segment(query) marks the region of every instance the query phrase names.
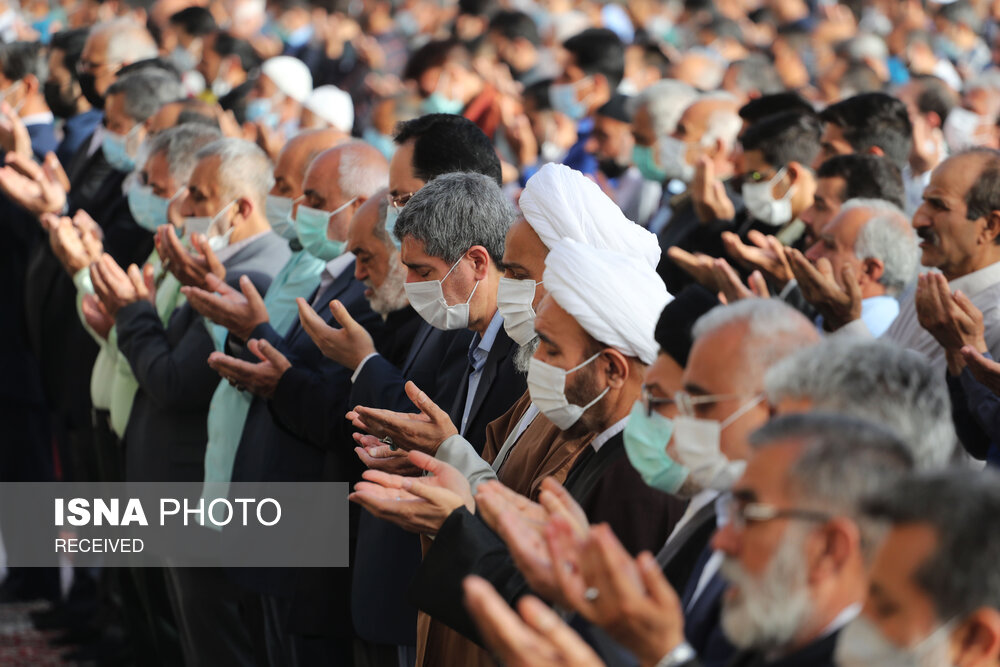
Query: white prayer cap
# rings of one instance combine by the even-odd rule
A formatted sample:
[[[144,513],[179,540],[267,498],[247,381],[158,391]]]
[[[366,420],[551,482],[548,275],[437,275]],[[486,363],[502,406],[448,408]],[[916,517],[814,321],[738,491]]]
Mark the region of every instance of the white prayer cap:
[[[654,362],[659,349],[654,337],[655,328],[663,308],[673,299],[654,268],[632,256],[606,249],[600,249],[567,238],[552,247],[546,257],[543,278],[547,293],[597,341],[614,348],[629,357],[636,357],[646,364]]]
[[[332,85],[325,85],[314,89],[305,102],[304,106],[317,116],[329,123],[335,128],[346,133],[351,133],[354,122],[354,110],[353,101],[350,94]]]
[[[261,73],[267,76],[275,85],[281,93],[301,103],[306,101],[313,89],[312,77],[309,68],[302,61],[290,56],[276,56],[265,61],[261,67]]]
[[[646,261],[654,269],[660,260],[661,251],[656,235],[629,220],[596,183],[579,172],[561,164],[548,163],[529,179],[520,197],[519,206],[526,220],[550,250],[563,238],[570,238],[593,247],[617,251]]]

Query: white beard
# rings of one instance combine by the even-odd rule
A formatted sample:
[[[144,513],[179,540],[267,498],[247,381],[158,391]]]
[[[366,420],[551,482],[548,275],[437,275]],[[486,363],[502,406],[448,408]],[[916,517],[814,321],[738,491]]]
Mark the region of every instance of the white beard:
[[[522,374],[527,374],[531,358],[539,346],[540,338],[536,335],[533,339],[523,346],[519,346],[514,355],[513,362],[516,371]]]
[[[722,563],[721,574],[738,589],[732,598],[728,592],[723,599],[721,622],[726,637],[735,646],[741,649],[772,650],[788,644],[810,620],[815,612],[807,585],[807,570],[803,555],[804,543],[811,526],[794,524],[787,527],[784,539],[761,576],[756,577],[746,573],[738,562],[728,558]]]
[[[399,260],[398,253],[394,253],[389,259],[390,268],[382,284],[377,288],[367,278],[364,285],[372,289],[373,293],[369,299],[370,306],[373,311],[383,316],[406,307],[408,302],[403,285],[406,279],[406,267]]]

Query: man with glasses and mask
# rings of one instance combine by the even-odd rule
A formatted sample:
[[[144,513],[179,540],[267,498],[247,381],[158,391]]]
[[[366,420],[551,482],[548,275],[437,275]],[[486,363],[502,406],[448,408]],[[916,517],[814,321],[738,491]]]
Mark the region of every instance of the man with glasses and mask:
[[[81,92],[76,66],[87,39],[87,28],[79,28],[55,33],[49,45],[47,78],[44,84],[45,101],[56,118],[64,119],[62,140],[55,152],[61,164],[67,164],[85,139],[92,133],[102,117],[101,110],[92,107]]]

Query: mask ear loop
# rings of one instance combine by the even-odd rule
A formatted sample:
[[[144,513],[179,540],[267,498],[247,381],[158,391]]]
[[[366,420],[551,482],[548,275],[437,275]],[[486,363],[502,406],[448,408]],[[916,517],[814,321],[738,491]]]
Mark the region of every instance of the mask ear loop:
[[[754,398],[743,405],[725,419],[720,425],[720,431],[726,428],[752,409],[762,401],[764,400],[764,394],[760,393]]]

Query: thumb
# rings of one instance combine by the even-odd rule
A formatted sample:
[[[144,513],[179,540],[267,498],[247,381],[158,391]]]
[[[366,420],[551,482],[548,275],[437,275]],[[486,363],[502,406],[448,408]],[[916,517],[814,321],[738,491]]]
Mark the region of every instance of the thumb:
[[[841,272],[843,281],[845,286],[845,290],[851,299],[852,303],[860,302],[862,300],[861,293],[861,288],[852,266],[846,264]]]
[[[445,420],[450,422],[449,416],[429,398],[429,396],[412,381],[407,381],[404,388],[407,395],[410,399],[426,416],[430,417],[433,421],[438,422]]]
[[[340,324],[342,328],[346,330],[355,328],[359,326],[347,310],[339,300],[335,299],[329,303],[329,308],[336,321]]]
[[[266,340],[264,339],[258,339],[256,347],[257,349],[257,354],[262,360],[269,361],[277,365],[283,360],[283,355]]]
[[[155,288],[155,273],[153,265],[150,263],[146,263],[143,268],[143,279],[146,287],[151,293]]]
[[[250,278],[245,274],[240,277],[239,283],[243,294],[247,300],[255,309],[264,307],[263,299]],[[221,279],[220,283],[225,284]]]
[[[433,474],[437,474],[442,470],[441,462],[432,456],[417,450],[410,450],[408,453],[409,461],[422,470]]]

